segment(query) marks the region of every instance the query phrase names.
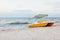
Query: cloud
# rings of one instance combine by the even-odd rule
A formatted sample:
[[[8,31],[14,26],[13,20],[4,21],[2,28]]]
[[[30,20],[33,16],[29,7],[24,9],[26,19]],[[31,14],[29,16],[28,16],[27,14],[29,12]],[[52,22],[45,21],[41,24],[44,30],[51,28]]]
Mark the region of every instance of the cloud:
[[[36,13],[45,13],[50,14],[55,13],[53,15],[57,13],[60,13],[59,10],[60,12],[60,0],[0,0],[0,12],[7,12],[11,12],[15,10],[32,10]],[[0,13],[0,14],[1,14],[2,13]],[[5,14],[6,14],[7,13],[5,13]]]

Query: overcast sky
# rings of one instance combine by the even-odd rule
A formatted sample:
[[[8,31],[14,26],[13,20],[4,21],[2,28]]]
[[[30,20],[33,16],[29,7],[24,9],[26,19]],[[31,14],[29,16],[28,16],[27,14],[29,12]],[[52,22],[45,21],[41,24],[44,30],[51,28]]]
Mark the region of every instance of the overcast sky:
[[[35,12],[35,13],[48,14],[53,16],[54,15],[59,15],[60,11],[60,0],[0,0],[0,16],[2,16],[6,15],[11,14],[12,16],[12,13],[5,13],[8,12],[12,12],[16,10],[31,10]],[[20,14],[19,12],[18,16]],[[5,15],[3,15],[3,14],[4,14]],[[16,15],[16,14],[15,13],[15,15]]]

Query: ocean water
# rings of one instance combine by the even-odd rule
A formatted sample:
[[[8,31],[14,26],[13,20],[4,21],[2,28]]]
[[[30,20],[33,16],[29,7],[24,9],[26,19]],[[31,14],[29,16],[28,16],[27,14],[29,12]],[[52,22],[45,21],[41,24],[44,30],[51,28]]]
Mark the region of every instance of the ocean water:
[[[24,29],[28,28],[29,24],[34,23],[38,23],[38,22],[43,20],[48,22],[52,21],[56,23],[56,24],[59,23],[60,23],[60,18],[58,17],[48,17],[44,18],[0,18],[0,30],[5,30],[18,29]]]

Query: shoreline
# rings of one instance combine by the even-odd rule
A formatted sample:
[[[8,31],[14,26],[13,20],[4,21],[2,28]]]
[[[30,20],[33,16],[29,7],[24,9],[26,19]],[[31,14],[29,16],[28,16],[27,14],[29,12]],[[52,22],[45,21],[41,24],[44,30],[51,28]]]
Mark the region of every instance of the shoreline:
[[[35,29],[41,29],[52,28],[59,27],[60,25],[53,25],[55,26],[48,27],[44,27],[32,28],[24,28],[12,29],[8,29],[0,30],[1,31],[13,31],[24,30]]]

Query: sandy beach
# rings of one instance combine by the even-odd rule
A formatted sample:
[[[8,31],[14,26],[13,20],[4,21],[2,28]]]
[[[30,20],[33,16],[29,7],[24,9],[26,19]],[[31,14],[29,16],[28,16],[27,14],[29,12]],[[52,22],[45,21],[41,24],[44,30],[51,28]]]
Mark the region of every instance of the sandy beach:
[[[60,26],[56,26],[54,27],[46,27],[42,28],[44,27],[38,28],[34,28],[22,29],[12,30],[8,30],[2,31],[4,30],[0,31],[0,40],[60,40]]]

